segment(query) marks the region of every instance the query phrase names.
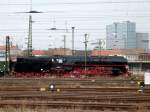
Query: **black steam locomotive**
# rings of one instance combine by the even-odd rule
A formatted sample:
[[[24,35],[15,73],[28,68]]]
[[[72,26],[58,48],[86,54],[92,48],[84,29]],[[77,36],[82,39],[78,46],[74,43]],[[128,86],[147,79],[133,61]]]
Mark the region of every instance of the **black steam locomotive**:
[[[95,56],[87,56],[85,59],[85,56],[44,56],[38,57],[32,56],[34,57],[18,57],[16,63],[14,67],[14,73],[19,77],[25,76],[29,77],[38,76],[47,76],[51,75],[62,76],[73,76],[77,77],[83,75],[93,76],[104,75],[109,75],[113,76],[122,75],[127,75],[128,71],[128,64],[127,60],[123,57],[117,56],[99,56],[101,57]]]

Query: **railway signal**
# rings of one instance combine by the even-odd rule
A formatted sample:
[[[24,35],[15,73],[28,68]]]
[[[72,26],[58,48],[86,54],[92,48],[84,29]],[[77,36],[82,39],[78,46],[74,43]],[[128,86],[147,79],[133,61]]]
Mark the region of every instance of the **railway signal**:
[[[55,85],[54,84],[50,84],[49,87],[49,89],[52,93],[55,89]]]

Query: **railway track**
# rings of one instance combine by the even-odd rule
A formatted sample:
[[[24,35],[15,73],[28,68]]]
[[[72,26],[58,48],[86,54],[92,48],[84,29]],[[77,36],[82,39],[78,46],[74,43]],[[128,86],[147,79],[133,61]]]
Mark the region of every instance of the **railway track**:
[[[77,108],[85,110],[85,109],[90,110],[107,110],[120,111],[124,110],[131,111],[135,111],[139,110],[139,112],[141,108],[146,110],[150,109],[150,87],[148,86],[145,87],[144,94],[138,93],[137,94],[138,86],[134,83],[130,83],[130,80],[124,80],[124,84],[120,85],[118,84],[122,83],[122,81],[120,80],[105,80],[87,79],[83,80],[71,79],[62,79],[60,80],[56,79],[52,80],[46,79],[37,79],[32,81],[31,79],[27,80],[28,79],[22,80],[24,79],[13,79],[12,82],[8,82],[12,79],[1,80],[0,78],[0,84],[2,84],[2,86],[0,86],[0,107],[4,107],[8,106],[8,105],[16,108],[17,107],[24,106],[28,108],[35,108],[40,106],[44,106],[48,108],[58,108],[77,109]],[[48,90],[48,86],[51,81],[56,84],[56,88],[53,92]],[[41,86],[42,87],[46,87],[46,91],[40,91]],[[111,85],[111,83],[115,84],[112,86]],[[120,86],[115,86],[113,86],[118,85]],[[88,84],[89,81],[89,86]],[[32,84],[35,83],[34,85]],[[124,85],[127,84],[126,86]],[[103,86],[106,85],[108,86]]]
[[[112,110],[130,110],[134,111],[138,110],[142,106],[142,109],[150,109],[150,94],[148,93],[140,94],[136,93],[132,93],[128,92],[129,93],[115,92],[110,92],[112,91],[106,92],[98,92],[88,91],[84,92],[80,91],[74,92],[70,91],[54,92],[47,91],[43,92],[37,91],[4,91],[6,92],[2,91],[0,93],[0,106],[3,107],[8,105],[14,107],[24,106],[28,108],[35,108],[38,106],[45,106],[48,108],[63,108],[72,109],[76,108],[94,110],[103,110],[107,109]]]
[[[82,79],[78,78],[0,78],[0,84],[5,84],[10,85],[14,84],[12,85],[19,84],[17,85],[23,84],[27,84],[25,85],[29,84],[29,85],[34,83],[35,84],[45,84],[50,83],[52,82],[57,84],[60,85],[64,84],[65,85],[75,83],[87,85],[91,84],[95,85],[96,84],[100,85],[101,83],[101,85],[106,84],[106,85],[109,84],[114,85],[119,83],[121,85],[130,85],[138,83],[136,82],[140,80],[136,79],[133,80],[129,79],[116,79],[110,78],[110,80],[107,76],[107,78],[86,78],[84,79],[80,78]]]
[[[10,96],[6,95],[1,95],[0,98],[1,101],[6,100],[21,100],[19,101],[24,100],[29,100],[36,101],[34,100],[49,101],[64,101],[81,102],[99,102],[103,103],[101,102],[109,103],[107,102],[112,103],[149,103],[150,99],[150,95],[148,94],[144,95],[134,94],[128,96],[124,94],[125,95],[112,95],[112,93],[110,93],[106,95],[102,94],[100,95],[96,95],[92,94],[94,95],[82,94],[64,94],[66,93],[60,94],[41,94],[27,93],[29,94],[25,93],[27,94],[23,94],[17,95],[19,94],[8,95]]]
[[[139,88],[140,87],[135,86],[137,87],[79,87],[81,86],[75,87],[59,87],[59,86],[57,87],[56,85],[55,92],[58,88],[59,90],[65,92],[63,91],[70,92],[68,91],[73,92],[79,92],[77,91],[82,92],[126,92],[124,93],[131,92],[137,92]],[[2,86],[4,87],[0,87],[0,92],[3,91],[9,91],[7,92],[15,91],[19,91],[17,92],[22,91],[40,91],[40,88],[42,87],[34,87],[30,86],[26,87],[22,86],[11,86],[13,87],[9,86],[11,87],[4,86],[6,87]],[[144,92],[146,93],[150,93],[150,87],[145,87]],[[47,92],[49,89],[47,85],[46,87],[43,88],[46,88]]]
[[[17,107],[22,106],[30,108],[36,108],[38,106],[44,106],[50,108],[54,108],[61,109],[59,108],[65,109],[63,108],[72,109],[79,109],[77,108],[81,109],[94,110],[103,110],[107,109],[115,111],[114,110],[120,111],[118,110],[125,110],[135,111],[139,110],[140,107],[141,109],[141,104],[140,106],[136,104],[126,104],[110,103],[111,104],[106,103],[102,103],[88,102],[72,102],[66,101],[68,102],[62,101],[57,102],[59,101],[32,101],[26,100],[22,101],[14,100],[16,101],[12,100],[4,100],[6,101],[1,101],[0,103],[0,107],[5,107],[3,106],[9,105],[13,107]],[[144,104],[146,105],[142,105],[142,108],[146,109],[150,109],[150,105],[148,104]]]

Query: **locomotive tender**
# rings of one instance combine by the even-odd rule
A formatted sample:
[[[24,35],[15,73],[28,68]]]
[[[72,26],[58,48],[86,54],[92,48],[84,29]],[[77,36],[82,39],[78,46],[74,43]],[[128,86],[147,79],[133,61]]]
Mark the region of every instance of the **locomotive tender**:
[[[31,57],[18,57],[16,63],[14,67],[14,73],[15,73],[17,77],[37,77],[46,76],[46,77],[51,75],[60,76],[71,77],[69,76],[80,77],[81,75],[92,76],[103,76],[107,75],[111,76],[126,75],[128,74],[128,63],[126,58],[119,56],[99,56],[101,57],[95,56],[87,56],[85,61],[85,56],[41,56],[37,57],[33,56]]]

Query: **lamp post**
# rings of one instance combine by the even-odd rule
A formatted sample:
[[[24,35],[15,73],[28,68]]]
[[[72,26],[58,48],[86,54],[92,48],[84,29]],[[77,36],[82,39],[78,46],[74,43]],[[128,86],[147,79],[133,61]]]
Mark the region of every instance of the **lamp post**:
[[[72,33],[72,54],[73,56],[75,52],[74,47],[74,35],[75,27],[71,27]],[[65,33],[68,33],[68,29],[58,29],[54,27],[55,28],[51,28],[47,30],[63,30],[67,32]],[[65,39],[64,44],[65,42],[64,47],[66,44],[66,37],[63,38],[65,38],[64,41]]]
[[[101,55],[101,45],[102,43],[100,39],[99,38],[99,43],[98,41],[99,47],[99,58]]]
[[[30,14],[29,19],[29,26],[28,39],[27,46],[28,54],[26,55],[31,56],[32,56],[32,16]]]
[[[87,41],[88,43],[87,38],[88,34],[83,35],[85,36],[85,43],[84,41],[85,45],[85,74],[86,76],[87,66],[86,68],[87,64]]]
[[[9,73],[10,69],[10,37],[8,36],[6,36],[6,42],[5,55],[5,73]]]
[[[63,38],[64,46],[64,55],[66,55],[66,35],[64,35],[64,40]]]
[[[72,27],[72,54],[74,57],[74,33],[75,27]]]
[[[30,14],[29,17],[29,27],[28,36],[27,49],[27,54],[28,56],[32,56],[32,22],[33,24],[32,18],[32,14],[35,13],[42,13],[44,12],[33,10],[32,9],[32,0],[30,0],[30,5],[31,3],[30,7],[30,11],[24,12],[20,12],[23,13],[29,13]]]
[[[101,55],[101,51],[103,47],[104,49],[104,45],[105,43],[103,39],[99,39],[98,42],[94,43],[91,44],[94,45],[99,45],[97,47],[99,51],[98,54],[99,58]]]

